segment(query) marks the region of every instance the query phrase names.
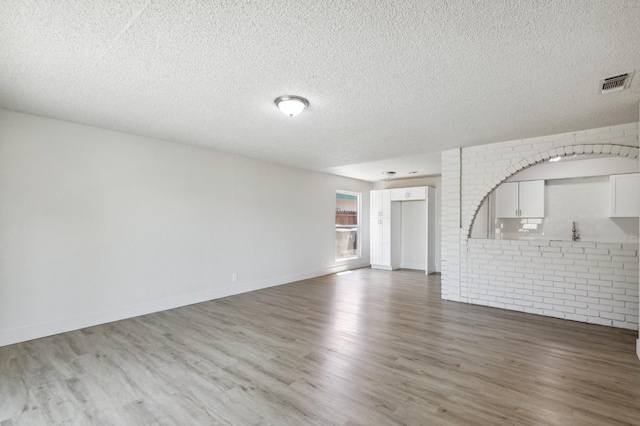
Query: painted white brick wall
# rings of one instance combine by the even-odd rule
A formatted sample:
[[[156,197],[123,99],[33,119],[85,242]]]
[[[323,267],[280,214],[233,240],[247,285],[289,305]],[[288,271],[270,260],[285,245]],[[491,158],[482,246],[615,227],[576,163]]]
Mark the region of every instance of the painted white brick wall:
[[[493,240],[470,239],[468,243],[467,277],[469,282],[468,302],[483,305],[597,324],[632,329],[638,328],[638,244],[610,244],[586,242]]]
[[[515,172],[555,156],[564,156],[576,152],[580,153],[611,154],[637,159],[640,151],[638,147],[638,123],[622,125],[556,135],[477,146],[462,149],[462,175],[461,184],[462,206],[462,228],[468,231],[476,211],[484,197],[500,183]],[[619,144],[624,146],[613,146],[610,144]],[[443,163],[443,177],[445,172]]]
[[[638,244],[609,244],[584,242],[481,240],[468,238],[473,218],[483,199],[500,183],[518,171],[552,157],[570,155],[574,153],[601,153],[639,159],[638,122],[623,125],[451,150],[442,153],[442,298],[447,299],[623,328],[638,329]]]
[[[453,149],[442,152],[442,182],[441,205],[441,253],[442,283],[442,299],[460,301],[460,185],[460,173],[461,169],[460,158],[460,149]]]

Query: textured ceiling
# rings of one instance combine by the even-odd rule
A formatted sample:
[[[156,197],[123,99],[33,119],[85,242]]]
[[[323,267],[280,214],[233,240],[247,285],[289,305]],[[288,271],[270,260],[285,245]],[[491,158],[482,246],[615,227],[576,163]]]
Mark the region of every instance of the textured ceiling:
[[[579,0],[535,1],[413,1],[389,2],[367,0],[167,1],[3,0],[0,4],[0,108],[19,111],[207,147],[236,154],[316,170],[338,170],[347,165],[436,153],[444,149],[638,121],[639,76],[637,72],[630,89],[613,95],[598,96],[597,86],[599,78],[640,68],[640,0],[595,1]],[[272,104],[276,96],[294,94],[307,97],[312,105],[297,118],[286,117]]]
[[[319,169],[319,171],[363,180],[373,182],[391,179],[404,179],[422,176],[440,175],[441,171],[441,156],[439,152],[430,152],[404,157],[395,157],[382,160]],[[394,171],[395,175],[391,178],[387,177],[382,172]]]

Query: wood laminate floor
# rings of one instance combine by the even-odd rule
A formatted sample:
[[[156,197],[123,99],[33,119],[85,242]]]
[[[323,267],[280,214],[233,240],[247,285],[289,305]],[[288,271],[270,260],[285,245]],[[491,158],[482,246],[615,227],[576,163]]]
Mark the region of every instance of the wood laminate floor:
[[[179,425],[400,425],[605,425],[640,424],[640,362],[634,353],[636,336],[634,332],[440,300],[440,278],[413,271],[390,272],[361,269],[342,276],[331,275],[108,324],[0,348],[0,422],[1,426],[50,424]]]

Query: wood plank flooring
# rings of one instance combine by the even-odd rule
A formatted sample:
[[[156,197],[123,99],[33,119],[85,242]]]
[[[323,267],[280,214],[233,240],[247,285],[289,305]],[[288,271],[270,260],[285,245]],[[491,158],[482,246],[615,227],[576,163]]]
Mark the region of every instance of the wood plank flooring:
[[[413,271],[392,272],[361,269],[342,276],[330,275],[0,348],[0,426],[68,424],[87,425],[404,425],[640,425],[640,362],[634,353],[636,336],[634,332],[440,300],[440,278]]]

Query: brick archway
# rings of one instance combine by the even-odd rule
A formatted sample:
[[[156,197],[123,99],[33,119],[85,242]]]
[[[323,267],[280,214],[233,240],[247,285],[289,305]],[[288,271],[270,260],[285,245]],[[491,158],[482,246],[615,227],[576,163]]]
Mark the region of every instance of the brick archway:
[[[558,157],[565,157],[575,155],[582,155],[589,156],[593,155],[625,158],[634,159],[638,159],[640,150],[635,147],[611,144],[602,144],[598,145],[580,145],[560,147],[537,153],[531,156],[522,159],[513,163],[492,178],[485,186],[478,196],[474,198],[471,204],[472,208],[463,214],[463,224],[465,224],[466,236],[467,239],[471,238],[474,222],[482,204],[493,191],[503,182],[515,174],[534,165],[541,164],[551,158]]]

